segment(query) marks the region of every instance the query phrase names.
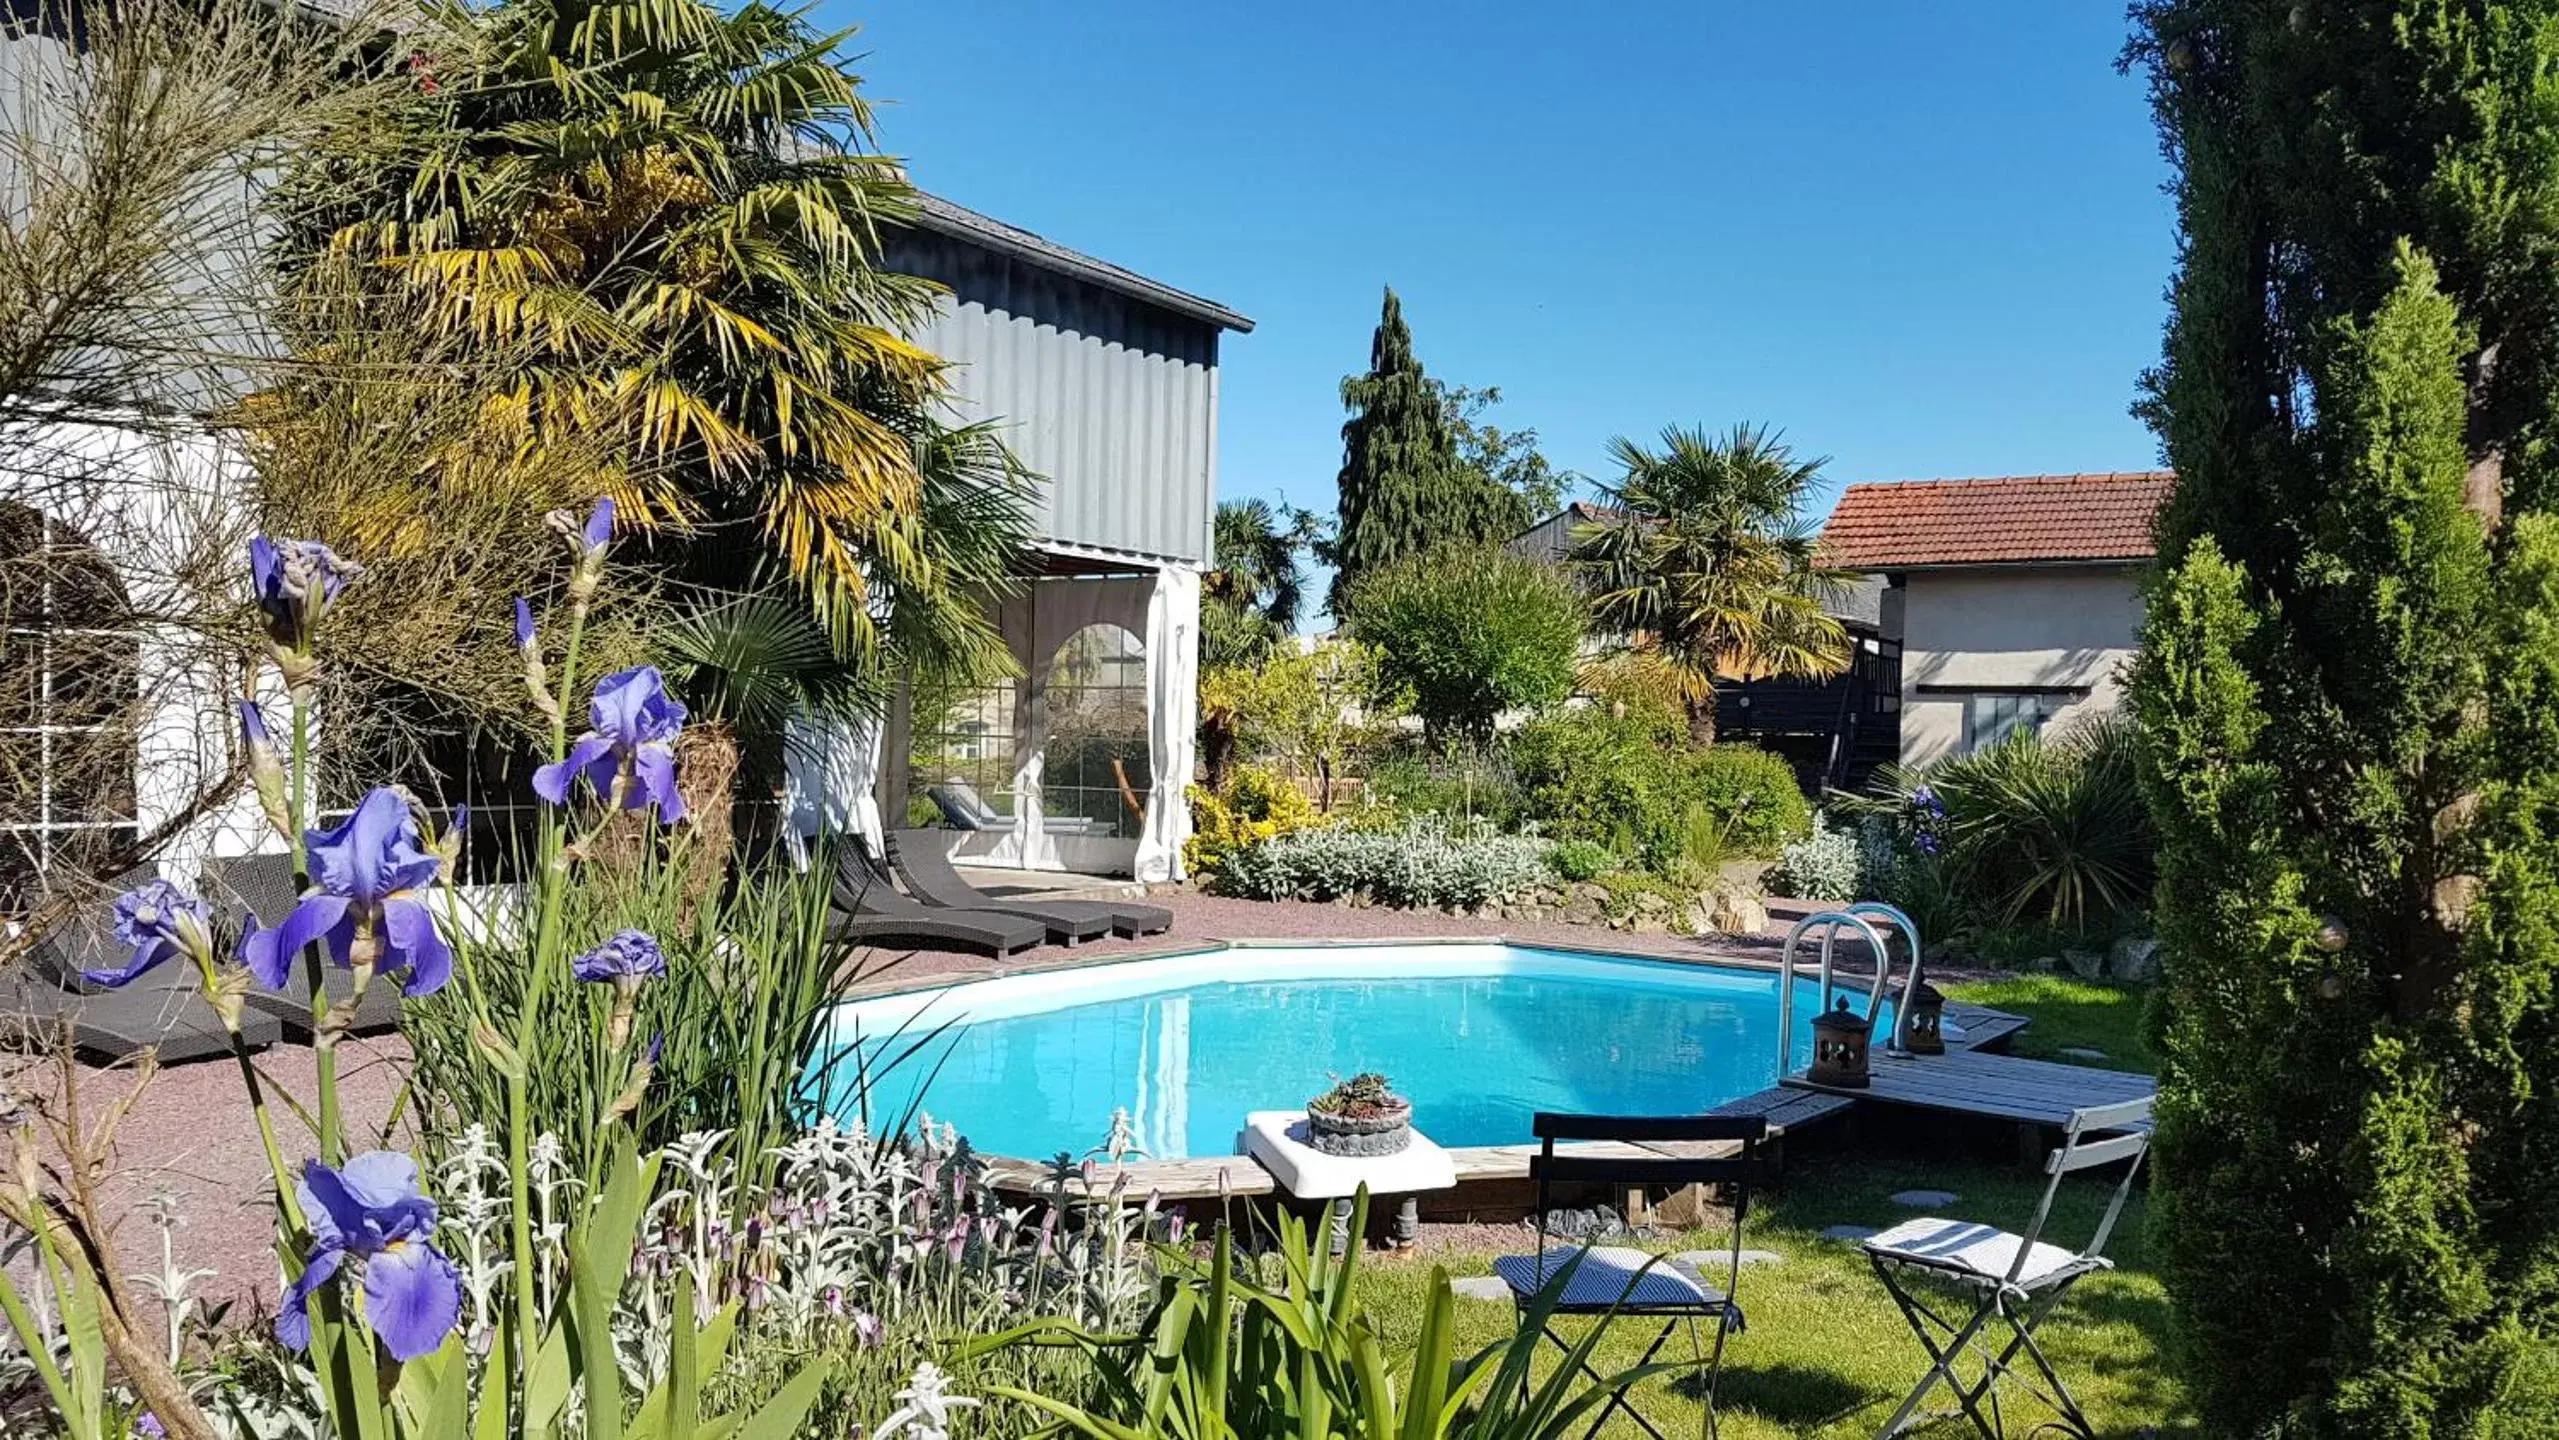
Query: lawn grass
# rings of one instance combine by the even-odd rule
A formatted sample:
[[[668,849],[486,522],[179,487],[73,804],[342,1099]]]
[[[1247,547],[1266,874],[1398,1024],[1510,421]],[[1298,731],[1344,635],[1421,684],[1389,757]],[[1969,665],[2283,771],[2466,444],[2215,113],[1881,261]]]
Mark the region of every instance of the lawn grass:
[[[1926,1357],[1855,1245],[1821,1238],[1823,1228],[1844,1223],[1880,1228],[1915,1213],[1891,1204],[1890,1194],[1912,1188],[1950,1189],[1962,1195],[1950,1214],[2023,1229],[2040,1194],[2041,1175],[2024,1167],[1985,1159],[1857,1154],[1791,1161],[1783,1190],[1753,1208],[1744,1245],[1782,1254],[1782,1263],[1747,1268],[1738,1288],[1749,1326],[1728,1348],[1719,1394],[1720,1435],[1736,1440],[1805,1436],[1834,1440],[1873,1434],[1925,1370]],[[2136,1193],[2107,1248],[2120,1268],[2084,1281],[2038,1335],[2102,1436],[2188,1433],[2179,1390],[2163,1354],[2169,1305],[2142,1246],[2144,1200]],[[1364,1264],[1360,1293],[1392,1343],[1412,1341],[1431,1265],[1445,1265],[1453,1276],[1487,1275],[1494,1250],[1464,1250],[1417,1258],[1372,1256]],[[1697,1381],[1676,1373],[1639,1384],[1635,1403],[1672,1439],[1703,1433]],[[2065,1188],[2047,1234],[2076,1248],[2095,1226],[2111,1188],[2093,1180]],[[1509,1303],[1459,1299],[1459,1336],[1467,1350],[1500,1339],[1514,1323]],[[1595,1362],[1604,1373],[1634,1364],[1659,1327],[1631,1318],[1611,1329]],[[2026,1436],[2052,1412],[2020,1392],[2005,1402],[2010,1434]],[[1723,1247],[1728,1231],[1712,1231],[1653,1243],[1661,1251]],[[1931,1438],[1973,1434],[1969,1423],[1954,1415],[1910,1433]],[[1625,1440],[1644,1440],[1641,1430],[1620,1416],[1602,1433]],[[1684,1332],[1666,1346],[1662,1358],[1687,1358]],[[1925,1408],[1952,1412],[1952,1401],[1941,1388]]]
[[[2151,991],[2079,980],[2071,976],[2028,974],[1990,980],[1962,982],[1945,987],[1950,998],[2026,1016],[2032,1023],[2011,1041],[2011,1054],[2155,1074],[2157,1061],[2144,1036]],[[2057,1053],[2064,1048],[2095,1049],[2107,1057],[2102,1061],[2087,1061]]]
[[[1872,1436],[1926,1369],[1926,1357],[1856,1246],[1820,1237],[1830,1225],[1886,1226],[1913,1214],[1888,1198],[1905,1189],[1949,1189],[1963,1197],[1942,1213],[2021,1230],[2030,1219],[2045,1177],[2010,1157],[2004,1136],[1988,1130],[1903,1132],[1871,1116],[1831,1151],[1790,1157],[1782,1190],[1761,1199],[1749,1217],[1744,1246],[1779,1252],[1783,1263],[1744,1270],[1739,1292],[1750,1326],[1728,1349],[1718,1408],[1721,1435],[1738,1440]],[[2038,1334],[2102,1436],[2192,1434],[2166,1354],[2170,1306],[2144,1245],[2145,1197],[2137,1188],[2106,1249],[2119,1268],[2084,1281]],[[2157,1062],[2142,1038],[2148,993],[2047,974],[1950,985],[1950,997],[2024,1015],[2033,1022],[2012,1043],[2014,1054],[2055,1059],[2064,1046],[2102,1050],[2107,1067],[2152,1072]],[[1393,1341],[1411,1341],[1430,1268],[1442,1264],[1455,1276],[1486,1276],[1495,1250],[1463,1249],[1421,1258],[1372,1257],[1362,1277],[1361,1294]],[[1640,1384],[1637,1403],[1673,1440],[1703,1432],[1695,1381],[1672,1375]],[[2063,1187],[2046,1238],[2076,1249],[2091,1233],[2112,1190],[2102,1172]],[[1513,1324],[1508,1303],[1459,1300],[1460,1337],[1472,1348],[1496,1340]],[[1598,1364],[1604,1372],[1634,1364],[1657,1328],[1629,1319],[1603,1341]],[[2052,1413],[2021,1392],[2006,1404],[2009,1434],[2026,1436]],[[1714,1230],[1651,1243],[1661,1251],[1722,1248],[1729,1232]],[[1969,1423],[1954,1415],[1911,1433],[1926,1437],[1972,1435]],[[1644,1440],[1640,1429],[1618,1416],[1604,1434]],[[1941,1388],[1926,1408],[1951,1413],[1952,1401]],[[1664,1359],[1686,1356],[1684,1333],[1665,1348]],[[1523,1230],[1517,1250],[1534,1243]]]

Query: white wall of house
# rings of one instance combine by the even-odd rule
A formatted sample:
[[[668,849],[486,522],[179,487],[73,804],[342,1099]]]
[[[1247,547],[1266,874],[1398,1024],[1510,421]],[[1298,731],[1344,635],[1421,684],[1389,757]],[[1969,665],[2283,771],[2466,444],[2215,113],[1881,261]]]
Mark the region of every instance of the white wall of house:
[[[234,707],[242,682],[236,651],[202,629],[222,599],[193,587],[228,576],[246,584],[247,484],[243,459],[211,435],[181,427],[163,435],[99,424],[63,423],[0,431],[0,502],[44,515],[60,528],[56,542],[89,546],[112,570],[135,617],[131,673],[113,681],[131,687],[133,809],[129,815],[80,814],[91,780],[68,781],[57,795],[40,736],[55,720],[42,699],[11,713],[26,727],[7,736],[16,762],[0,781],[12,791],[0,820],[0,843],[19,859],[46,854],[91,829],[159,837],[162,873],[190,879],[205,858],[255,852],[278,844],[246,789],[228,786],[242,744]],[[13,678],[34,688],[43,671],[40,629],[28,628],[0,636]]]
[[[2120,704],[2123,670],[2135,651],[2142,614],[2137,568],[2124,565],[2059,565],[2042,567],[1958,568],[1909,571],[1897,594],[1904,647],[1900,759],[1914,765],[1958,754],[2007,716],[2031,707],[2048,730],[2115,709]]]

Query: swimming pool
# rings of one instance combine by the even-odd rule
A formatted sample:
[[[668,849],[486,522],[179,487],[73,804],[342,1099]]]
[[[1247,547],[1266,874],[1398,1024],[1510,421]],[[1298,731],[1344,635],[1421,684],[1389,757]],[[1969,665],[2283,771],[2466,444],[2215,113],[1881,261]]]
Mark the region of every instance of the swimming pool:
[[[1379,1069],[1414,1101],[1416,1126],[1444,1146],[1527,1142],[1533,1111],[1688,1114],[1770,1087],[1778,1077],[1776,976],[1768,971],[1489,943],[1238,947],[978,981],[839,1005],[833,1046],[854,1051],[836,1070],[825,1103],[839,1115],[895,1120],[914,1106],[956,1127],[982,1152],[1038,1158],[1095,1147],[1123,1108],[1145,1153],[1158,1160],[1229,1153],[1248,1110],[1297,1108],[1339,1076]],[[1807,1058],[1817,984],[1798,980],[1793,1055]]]

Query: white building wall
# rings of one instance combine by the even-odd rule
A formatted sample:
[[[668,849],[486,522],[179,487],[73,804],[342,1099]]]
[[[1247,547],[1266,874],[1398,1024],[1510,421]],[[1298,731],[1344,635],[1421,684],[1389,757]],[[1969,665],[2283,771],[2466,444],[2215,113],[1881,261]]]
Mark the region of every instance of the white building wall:
[[[2124,667],[2134,654],[2143,613],[2137,570],[2129,566],[2058,566],[2042,568],[1920,570],[1909,573],[1898,595],[1904,648],[1900,759],[1911,766],[1964,752],[1968,709],[1974,694],[2038,692],[2055,704],[2048,731],[2119,707]]]
[[[233,576],[245,603],[249,523],[245,461],[209,434],[184,430],[165,435],[94,424],[54,424],[0,434],[0,500],[38,510],[91,545],[116,572],[139,623],[134,767],[136,828],[143,837],[170,831],[158,861],[164,874],[190,880],[204,858],[251,853],[279,845],[245,786],[230,791],[219,804],[206,805],[242,758],[235,706],[243,681],[235,649],[207,632],[223,599],[203,588]]]

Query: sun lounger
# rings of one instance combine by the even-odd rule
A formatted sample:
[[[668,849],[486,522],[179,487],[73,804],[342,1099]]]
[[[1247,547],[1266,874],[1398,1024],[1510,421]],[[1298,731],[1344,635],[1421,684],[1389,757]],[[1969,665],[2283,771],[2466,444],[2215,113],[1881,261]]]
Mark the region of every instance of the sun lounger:
[[[80,970],[121,964],[125,957],[103,918],[83,916],[63,925],[29,951],[24,961],[0,977],[0,1025],[9,1040],[44,1045],[56,1034],[61,1020],[69,1019],[76,1054],[90,1063],[112,1063],[152,1046],[163,1064],[227,1057],[231,1052],[231,1035],[201,993],[198,973],[192,962],[167,961],[120,990],[94,985],[81,977]],[[242,1036],[251,1048],[266,1048],[282,1037],[277,1020],[252,1008],[242,1015]]]
[[[1169,932],[1173,916],[1169,909],[1130,902],[1053,900],[1017,901],[979,891],[951,864],[946,847],[951,832],[920,829],[891,832],[887,837],[888,858],[909,893],[928,906],[951,908],[987,908],[1034,915],[1045,920],[1051,915],[1097,920],[1124,937]]]
[[[856,844],[839,845],[833,879],[835,917],[828,933],[829,940],[980,951],[1000,957],[1038,946],[1047,940],[1048,926],[1027,917],[977,910],[932,909],[896,891],[886,878],[874,872]]]
[[[1008,832],[1014,829],[1014,817],[995,811],[967,781],[956,778],[927,788],[926,793],[952,829],[981,832]],[[1107,833],[1112,828],[1108,822],[1086,817],[1042,814],[1041,827],[1045,832],[1063,836]]]
[[[291,857],[279,853],[210,859],[202,869],[200,893],[214,908],[220,934],[237,935],[252,912],[265,926],[279,926],[298,902]],[[247,999],[253,1008],[276,1018],[287,1035],[306,1044],[313,1036],[313,1011],[307,970],[299,963],[284,990],[272,990],[253,982]],[[356,1009],[350,1034],[371,1035],[396,1030],[401,1019],[399,987],[395,982],[377,980],[368,986]],[[326,965],[323,981],[333,1001],[343,1001],[352,987],[349,971]]]
[[[1071,945],[1110,934],[1114,927],[1113,917],[1106,909],[1050,901],[990,896],[960,883],[956,892],[935,893],[917,885],[898,864],[902,850],[896,835],[887,836],[887,862],[906,883],[906,892],[929,909],[979,911],[1020,916],[1046,925],[1051,941]],[[955,872],[949,878],[959,880]]]

